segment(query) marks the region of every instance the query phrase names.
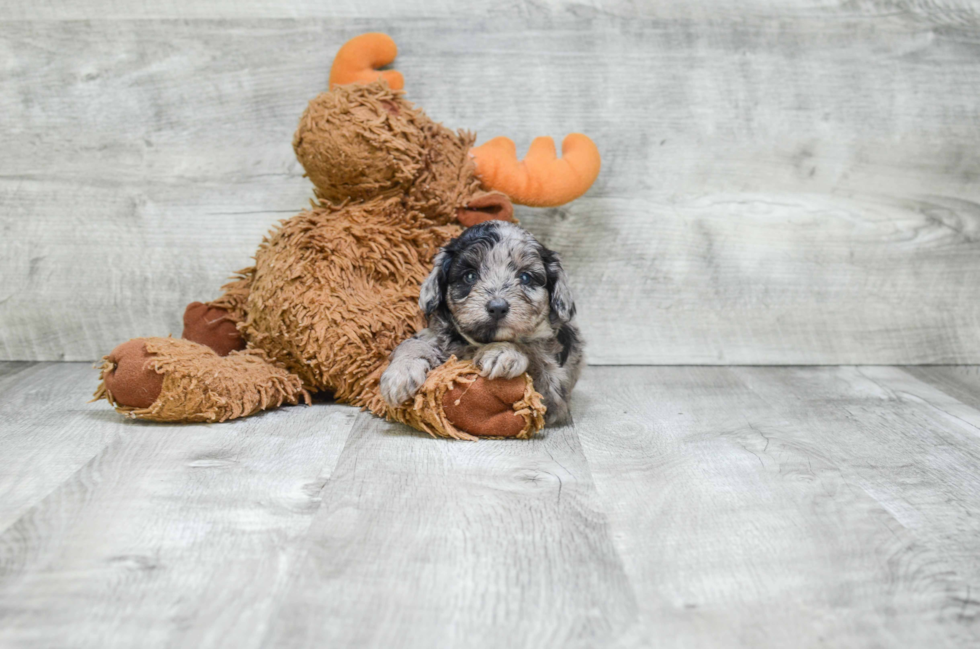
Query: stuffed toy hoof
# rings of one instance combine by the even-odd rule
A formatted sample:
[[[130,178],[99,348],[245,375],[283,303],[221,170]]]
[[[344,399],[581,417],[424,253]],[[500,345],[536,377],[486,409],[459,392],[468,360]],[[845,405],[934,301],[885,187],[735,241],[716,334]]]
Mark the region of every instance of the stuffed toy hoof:
[[[398,410],[390,417],[435,436],[475,441],[479,437],[503,438],[507,437],[524,439],[532,436],[544,426],[545,409],[541,395],[534,390],[532,379],[527,374],[511,379],[487,379],[479,375],[479,370],[473,363],[453,358],[430,372],[425,383],[417,394],[413,407]]]
[[[100,369],[100,383],[93,400],[104,399],[128,417],[159,421],[217,422],[246,416],[287,403],[296,404],[302,399],[309,405],[310,398],[298,377],[269,362],[265,354],[258,350],[239,351],[222,358],[210,348],[187,340],[170,338],[133,339],[119,346],[103,359]]]
[[[523,375],[512,379],[498,379],[492,380],[479,376],[470,382],[459,380],[443,397],[442,404],[447,418],[458,429],[466,431],[475,436],[527,438],[536,431],[531,410],[527,410],[528,418],[518,412],[524,408],[519,404],[524,400],[529,377]]]
[[[182,338],[207,346],[220,356],[227,356],[230,352],[244,349],[246,345],[236,326],[236,321],[232,318],[227,310],[199,302],[193,302],[187,306],[183,319],[184,325]]]
[[[145,339],[137,338],[118,345],[103,360],[100,378],[102,382],[96,395],[96,399],[104,397],[118,407],[137,409],[148,409],[158,398],[163,387],[164,377],[150,366],[152,355],[147,351]]]

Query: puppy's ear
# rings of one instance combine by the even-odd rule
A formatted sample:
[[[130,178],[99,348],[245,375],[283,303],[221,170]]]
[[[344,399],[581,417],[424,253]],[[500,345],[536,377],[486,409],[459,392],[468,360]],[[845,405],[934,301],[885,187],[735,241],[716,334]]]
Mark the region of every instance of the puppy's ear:
[[[565,324],[575,316],[576,309],[566,273],[563,268],[558,254],[548,249],[543,249],[541,255],[542,260],[545,266],[547,282],[546,287],[549,293],[550,305],[550,318],[553,324]]]
[[[427,319],[438,309],[445,304],[445,297],[448,281],[448,273],[453,260],[455,239],[437,253],[433,260],[434,267],[422,285],[420,290],[419,305]]]

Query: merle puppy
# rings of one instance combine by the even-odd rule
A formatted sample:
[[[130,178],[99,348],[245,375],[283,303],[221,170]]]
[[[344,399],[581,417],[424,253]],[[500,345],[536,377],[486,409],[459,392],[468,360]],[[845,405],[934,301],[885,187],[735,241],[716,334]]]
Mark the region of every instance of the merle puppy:
[[[429,326],[395,348],[379,386],[386,403],[397,407],[415,396],[430,370],[442,364],[451,356],[473,360],[487,378],[512,378],[528,371],[547,408],[546,424],[570,424],[569,395],[579,377],[583,360],[583,344],[573,319],[576,309],[558,255],[541,245],[533,236],[513,223],[495,220],[473,226],[441,249],[434,259],[434,268],[421,287],[420,304]]]

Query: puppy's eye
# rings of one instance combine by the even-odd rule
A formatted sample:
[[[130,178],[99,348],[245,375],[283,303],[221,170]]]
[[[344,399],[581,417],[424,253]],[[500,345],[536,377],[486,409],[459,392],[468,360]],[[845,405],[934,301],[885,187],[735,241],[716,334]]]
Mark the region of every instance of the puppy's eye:
[[[478,277],[477,273],[471,269],[465,273],[462,277],[463,282],[468,285],[472,285],[477,281]]]
[[[519,279],[522,285],[528,286],[533,284],[534,279],[528,272],[524,272],[519,275]]]

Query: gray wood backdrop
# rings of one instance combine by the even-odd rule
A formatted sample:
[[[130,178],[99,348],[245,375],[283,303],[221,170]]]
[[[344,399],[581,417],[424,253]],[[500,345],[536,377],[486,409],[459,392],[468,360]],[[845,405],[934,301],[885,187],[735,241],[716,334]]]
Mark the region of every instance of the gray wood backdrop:
[[[980,363],[980,3],[957,0],[598,2],[269,1],[159,2],[6,0],[0,14],[0,359],[94,359],[131,336],[178,333],[185,303],[213,297],[229,272],[244,266],[269,225],[302,209],[311,193],[290,148],[291,133],[307,101],[325,87],[332,55],[344,40],[362,31],[387,30],[399,44],[409,97],[446,125],[474,129],[484,138],[505,133],[525,147],[535,135],[591,134],[604,154],[604,171],[591,193],[567,208],[520,212],[523,223],[566,256],[594,364]]]

